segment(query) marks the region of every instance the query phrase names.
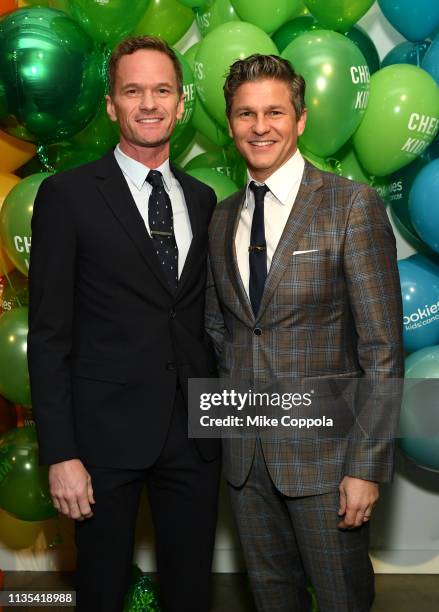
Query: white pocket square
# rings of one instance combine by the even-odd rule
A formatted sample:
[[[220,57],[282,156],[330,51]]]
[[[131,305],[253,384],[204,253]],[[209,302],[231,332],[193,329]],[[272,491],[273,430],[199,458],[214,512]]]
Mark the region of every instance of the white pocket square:
[[[294,251],[293,254],[294,255],[306,254],[307,253],[317,252],[320,250],[318,249],[313,249],[309,250],[302,250]]]

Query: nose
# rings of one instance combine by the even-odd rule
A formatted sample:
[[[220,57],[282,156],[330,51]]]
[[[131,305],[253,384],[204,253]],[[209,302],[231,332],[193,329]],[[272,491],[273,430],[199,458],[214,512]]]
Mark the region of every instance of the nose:
[[[139,107],[142,110],[150,111],[155,109],[156,107],[156,103],[155,98],[152,91],[148,90],[144,90],[141,98]]]
[[[252,127],[255,134],[260,135],[262,135],[266,133],[270,130],[270,127],[266,117],[264,113],[258,113],[255,117],[255,121]]]

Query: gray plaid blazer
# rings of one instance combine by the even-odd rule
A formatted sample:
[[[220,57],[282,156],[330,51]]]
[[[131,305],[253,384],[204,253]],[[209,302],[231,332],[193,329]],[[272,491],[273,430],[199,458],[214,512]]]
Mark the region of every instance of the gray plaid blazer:
[[[377,380],[403,376],[402,319],[401,293],[396,258],[395,239],[383,204],[375,191],[367,186],[321,171],[306,162],[303,179],[294,205],[273,258],[266,282],[259,313],[255,318],[238,270],[234,242],[246,189],[241,190],[218,205],[211,220],[209,252],[210,260],[206,308],[206,328],[214,343],[219,359],[219,376],[248,381],[252,384],[285,383],[299,377],[333,378],[366,377]],[[312,495],[334,490],[345,475],[381,482],[389,481],[392,477],[394,444],[381,440],[320,439],[272,440],[261,438],[265,460],[274,484],[283,493],[290,496]],[[250,470],[254,453],[255,437],[223,440],[224,475],[235,487],[243,484]]]

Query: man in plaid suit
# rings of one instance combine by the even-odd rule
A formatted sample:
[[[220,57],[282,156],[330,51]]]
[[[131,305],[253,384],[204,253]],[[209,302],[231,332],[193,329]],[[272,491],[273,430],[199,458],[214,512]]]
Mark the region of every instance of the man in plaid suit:
[[[396,262],[395,240],[383,204],[374,189],[319,170],[304,160],[297,148],[297,139],[305,129],[304,81],[283,58],[255,55],[232,64],[224,88],[230,132],[248,167],[248,185],[216,207],[210,227],[210,263],[206,323],[219,355],[220,376],[258,384],[291,384],[296,379],[326,379],[362,378],[376,382],[403,377],[401,293]],[[307,612],[311,607],[305,579],[311,579],[321,612],[364,612],[370,609],[374,594],[373,570],[368,555],[368,522],[378,497],[378,483],[391,480],[394,448],[390,439],[341,440],[319,439],[278,440],[255,436],[224,440],[224,467],[257,609],[266,612]]]

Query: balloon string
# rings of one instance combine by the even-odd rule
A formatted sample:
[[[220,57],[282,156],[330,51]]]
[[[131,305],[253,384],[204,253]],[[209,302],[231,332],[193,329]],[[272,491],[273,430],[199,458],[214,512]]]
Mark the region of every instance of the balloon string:
[[[417,43],[415,48],[416,50],[416,55],[417,67],[420,67],[421,62],[420,59],[420,49],[421,45],[418,43]]]
[[[48,154],[46,145],[41,144],[37,146],[37,154],[40,161],[49,173],[50,172],[54,173],[56,171],[54,167],[49,163]]]

